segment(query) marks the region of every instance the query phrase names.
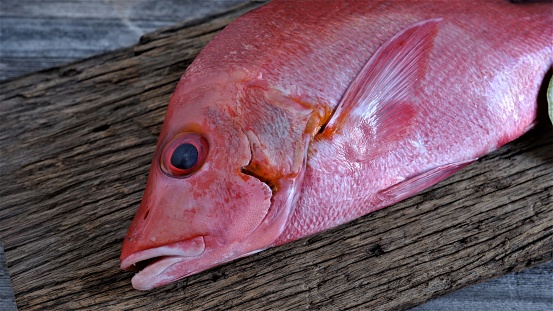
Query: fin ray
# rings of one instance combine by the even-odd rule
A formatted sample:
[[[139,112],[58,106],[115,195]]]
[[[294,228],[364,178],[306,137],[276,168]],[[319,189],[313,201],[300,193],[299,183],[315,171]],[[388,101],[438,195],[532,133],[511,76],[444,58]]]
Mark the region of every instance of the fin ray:
[[[354,127],[363,127],[363,136],[379,145],[390,140],[399,140],[410,126],[418,110],[414,101],[413,90],[416,83],[424,74],[427,62],[438,28],[439,19],[432,19],[417,23],[399,33],[379,48],[364,66],[345,92],[336,110],[321,134],[324,137],[329,137],[343,128],[346,122]],[[363,148],[358,153],[357,158],[364,158],[365,151],[372,148]]]
[[[459,162],[443,165],[406,179],[386,189],[380,191],[379,193],[386,198],[396,202],[412,196],[441,181],[468,165],[477,159],[473,159],[467,161]]]

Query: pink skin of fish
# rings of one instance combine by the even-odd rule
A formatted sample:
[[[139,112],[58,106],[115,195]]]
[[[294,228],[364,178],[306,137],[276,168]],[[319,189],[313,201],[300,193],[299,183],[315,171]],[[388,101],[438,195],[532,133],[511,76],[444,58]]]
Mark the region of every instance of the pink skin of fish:
[[[537,94],[553,62],[553,7],[551,3],[512,4],[507,1],[353,1],[276,0],[237,19],[208,44],[183,75],[171,99],[153,159],[143,200],[125,238],[121,255],[121,269],[132,270],[147,265],[131,279],[135,289],[146,290],[166,284],[226,262],[334,227],[409,197],[438,182],[485,154],[518,137],[532,127],[537,111]],[[199,157],[192,168],[175,168],[170,159],[175,149],[185,143],[195,145]]]

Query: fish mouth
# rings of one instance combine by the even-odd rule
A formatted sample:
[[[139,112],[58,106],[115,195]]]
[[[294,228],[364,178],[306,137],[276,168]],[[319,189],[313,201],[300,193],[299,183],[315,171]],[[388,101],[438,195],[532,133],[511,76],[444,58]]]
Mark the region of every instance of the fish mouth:
[[[137,272],[131,280],[133,287],[138,290],[148,290],[153,288],[176,280],[180,277],[167,272],[169,268],[177,263],[194,258],[204,253],[205,249],[205,243],[203,235],[195,238],[186,240],[171,244],[148,249],[133,253],[121,260],[120,266],[122,270],[135,271]]]

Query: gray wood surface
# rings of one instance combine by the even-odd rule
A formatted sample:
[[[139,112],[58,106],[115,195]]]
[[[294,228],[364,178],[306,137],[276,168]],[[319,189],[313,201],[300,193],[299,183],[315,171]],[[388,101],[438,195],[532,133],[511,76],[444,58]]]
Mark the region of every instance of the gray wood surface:
[[[166,0],[162,1],[142,0],[41,0],[1,0],[0,5],[0,80],[55,66],[135,44],[141,35],[172,24],[183,19],[205,16],[245,1],[243,0],[211,0],[207,1],[187,0]]]
[[[535,311],[540,311],[553,310],[553,262],[534,268],[511,274],[480,284],[474,285],[439,298],[430,301],[420,306],[414,308],[410,311],[441,311],[445,310],[468,311],[490,310]]]
[[[153,29],[170,24],[179,19],[200,15],[240,2],[213,1],[208,3],[220,7],[207,9],[202,5],[199,12],[192,1],[177,1],[154,5],[155,1],[107,1],[103,2],[23,1],[2,1],[0,9],[1,26],[0,67],[0,77],[7,78],[92,55],[135,43],[142,34]],[[513,274],[487,283],[474,286],[418,307],[417,310],[441,310],[445,309],[472,310],[486,309],[491,310],[542,310],[553,309],[552,270],[553,265],[550,263],[525,272]],[[169,87],[165,92],[171,92]],[[447,288],[441,292],[448,292]]]
[[[4,248],[2,243],[0,241],[0,311],[9,311],[16,310],[15,298],[13,292],[6,264],[4,253]]]

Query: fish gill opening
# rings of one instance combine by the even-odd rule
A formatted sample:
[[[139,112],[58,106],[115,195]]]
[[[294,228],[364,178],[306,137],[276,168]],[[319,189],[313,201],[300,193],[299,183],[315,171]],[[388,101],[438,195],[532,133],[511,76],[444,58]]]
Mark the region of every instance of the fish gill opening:
[[[278,185],[274,180],[267,176],[263,175],[257,167],[260,165],[251,164],[251,163],[247,165],[242,167],[241,170],[243,174],[251,176],[257,179],[266,184],[270,188],[273,196],[278,189]]]
[[[269,176],[269,175],[263,172],[265,171],[259,163],[255,161],[254,152],[254,148],[250,139],[242,127],[239,127],[240,131],[244,134],[247,139],[250,153],[250,157],[249,161],[247,165],[241,167],[240,172],[245,175],[250,176],[260,181],[268,186],[271,191],[271,196],[270,201],[272,206],[274,202],[274,197],[278,189],[278,179]]]
[[[278,178],[274,176],[270,176],[267,172],[259,163],[255,161],[253,147],[250,142],[249,146],[250,150],[250,159],[248,164],[242,167],[240,171],[244,174],[255,178],[266,184],[270,189],[272,193],[271,202],[272,198],[278,189]]]
[[[306,128],[306,134],[310,135],[315,141],[326,138],[328,138],[335,132],[329,133],[325,132],[327,126],[330,121],[334,116],[338,108],[338,104],[337,106],[331,108],[321,104],[321,110],[317,113],[315,110],[310,119],[307,127]]]

